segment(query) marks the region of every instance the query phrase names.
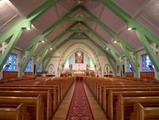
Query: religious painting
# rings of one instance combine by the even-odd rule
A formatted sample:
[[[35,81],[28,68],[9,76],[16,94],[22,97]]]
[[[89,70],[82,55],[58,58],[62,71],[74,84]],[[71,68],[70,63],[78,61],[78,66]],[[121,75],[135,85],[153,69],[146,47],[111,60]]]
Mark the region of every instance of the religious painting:
[[[75,63],[82,64],[84,63],[84,53],[80,51],[77,51],[75,54]]]
[[[55,68],[53,64],[50,64],[48,68],[48,74],[51,75],[55,75]]]

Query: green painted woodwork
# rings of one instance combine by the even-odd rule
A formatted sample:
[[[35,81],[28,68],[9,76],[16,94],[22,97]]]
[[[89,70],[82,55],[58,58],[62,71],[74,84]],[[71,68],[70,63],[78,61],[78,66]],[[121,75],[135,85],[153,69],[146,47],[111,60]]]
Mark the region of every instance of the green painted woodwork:
[[[88,22],[93,22],[93,19],[90,17],[69,17],[67,21],[72,22],[78,21],[81,22],[79,21]]]
[[[118,74],[116,72],[116,61],[114,57],[113,58],[112,54],[110,54],[107,50],[106,52],[105,48],[103,48],[98,44],[91,38],[87,35],[86,36],[88,37],[88,41],[89,40],[94,44],[102,51],[104,52],[102,53],[105,53],[107,59],[112,68],[113,71],[112,71],[114,75]]]
[[[130,15],[117,5],[112,1],[114,0],[101,0],[102,3],[112,11],[118,16],[126,23],[127,23],[129,27],[131,27],[137,29],[139,28],[142,33],[143,34],[149,39],[151,39],[149,40],[156,42],[159,46],[159,38],[153,34],[147,29],[143,26],[136,20],[130,16]]]
[[[82,34],[86,37],[84,38],[88,38],[84,40],[88,40],[92,42],[94,42],[92,43],[96,45],[94,46],[96,46],[105,53],[106,57],[107,57],[109,62],[112,67],[114,75],[116,75],[116,68],[114,67],[115,61],[111,54],[108,55],[108,53],[106,53],[106,51],[100,46],[90,38],[87,36],[85,35],[87,34]],[[73,40],[74,36],[77,36],[74,34],[76,33],[72,34],[69,38],[65,40],[59,45],[58,46],[55,50],[54,48],[54,51],[53,51],[49,54],[47,56],[44,60],[44,62],[49,59],[50,62],[51,58],[51,55],[65,44],[67,43],[65,42],[69,42],[72,38]],[[45,63],[44,69],[46,69],[47,65],[49,62],[46,64]]]
[[[28,46],[24,48],[24,51],[26,51],[30,49],[32,47],[33,47],[34,44],[43,40],[45,40],[43,39],[49,35],[49,34],[55,30],[55,28],[65,22],[69,16],[75,12],[79,7],[77,6],[72,9],[62,17],[56,21],[56,22],[51,25],[45,30],[42,32],[42,34],[36,37],[27,45]],[[39,37],[40,36],[41,36],[41,39],[37,40]]]
[[[7,57],[11,51],[14,47],[16,43],[20,37],[23,31],[21,30],[31,26],[31,22],[32,22],[38,18],[40,16],[53,5],[55,4],[57,0],[49,0],[43,4],[32,12],[31,14],[27,16],[27,19],[23,19],[16,22],[16,24],[15,24],[1,35],[0,38],[0,44],[1,44],[6,41],[6,40],[12,36],[12,37],[9,43],[8,44],[4,54],[1,54],[1,58],[2,58],[0,62],[0,69],[1,71]]]
[[[138,67],[137,56],[134,48],[127,42],[110,28],[110,27],[100,20],[93,14],[87,9],[85,7],[81,6],[81,10],[82,8],[86,13],[90,15],[100,27],[104,29],[104,31],[105,31],[110,35],[121,44],[125,54],[130,63],[131,63],[134,74],[134,77],[139,77],[138,72]],[[131,55],[130,57],[130,52],[133,53],[133,58],[136,58],[134,59],[133,60]]]
[[[32,58],[35,53],[36,50],[39,44],[38,42],[30,51],[27,51],[23,54],[26,54],[26,56],[20,63],[20,76],[21,78],[24,74],[24,71],[28,62],[30,59],[31,58]]]
[[[158,59],[154,53],[151,49],[148,41],[152,41],[156,43],[158,46],[159,44],[159,38],[153,34],[147,29],[141,25],[138,21],[133,18],[121,8],[117,5],[111,0],[101,0],[104,5],[105,5],[118,16],[126,23],[127,23],[129,27],[135,28],[139,41],[141,42],[149,56],[157,71],[159,71],[159,66]],[[158,74],[157,76],[159,79],[159,74],[157,73]]]
[[[46,53],[44,56],[44,54],[47,50],[53,46],[66,34],[68,30],[77,24],[79,23],[75,23],[70,26],[59,35],[53,40],[51,40],[51,42],[41,51],[39,56],[43,56],[41,57],[40,58],[40,59],[38,63],[40,65],[41,65],[46,55]]]
[[[22,50],[23,52],[30,51],[30,49],[36,45],[36,44],[41,42],[41,41],[45,39],[46,38],[42,35],[39,35],[37,36],[33,39],[29,45],[26,46],[28,47],[26,47]]]
[[[5,62],[7,59],[9,55],[9,54],[15,45],[22,33],[22,31],[20,27],[19,29],[17,28],[15,32],[14,30],[14,33],[10,39],[9,43],[8,43],[7,47],[2,55],[1,53],[0,56],[0,72],[2,70],[3,66],[5,63]]]
[[[90,30],[88,29],[78,29],[74,28],[76,29],[70,29],[66,32],[80,32],[78,33],[83,32],[90,32]]]
[[[0,44],[3,42],[13,34],[14,34],[14,32],[17,28],[21,27],[22,28],[30,27],[32,21],[36,19],[41,15],[52,6],[55,5],[55,4],[57,0],[47,0],[47,2],[46,2],[36,9],[30,14],[27,16],[27,19],[18,20],[15,24],[16,25],[14,25],[6,31],[0,36]]]
[[[0,36],[0,44],[2,44],[2,42],[8,41],[8,40],[9,38],[9,42],[7,44],[7,46],[4,53],[2,54],[0,54],[0,59],[1,57],[0,62],[0,70],[2,70],[4,64],[7,58],[11,51],[14,47],[16,43],[20,37],[23,31],[23,28],[25,28],[29,26],[30,24],[31,23],[27,20],[23,19],[24,20],[21,20],[18,24],[14,25],[11,29]]]
[[[48,0],[40,6],[34,10],[32,10],[34,11],[30,13],[27,17],[27,19],[31,22],[35,21],[38,17],[39,19],[39,15],[40,16],[45,12],[51,7],[56,4],[56,2],[59,0]]]
[[[30,26],[30,22],[29,21],[25,19],[22,19],[18,21],[17,24],[13,25],[13,27],[9,29],[9,30],[4,32],[0,37],[0,43],[1,45],[4,41],[5,43],[5,39],[6,40],[10,37],[16,32],[17,32],[17,28],[19,31],[20,27],[21,29],[25,29],[26,27]]]
[[[59,49],[65,44],[68,42],[76,35],[76,33],[72,33],[68,38],[63,41],[51,51],[50,51],[50,53],[49,53],[44,57],[43,62],[44,63],[44,71],[46,69],[47,65],[46,63],[49,63],[52,57],[51,57],[53,53],[55,52]],[[49,60],[48,60],[49,59]],[[46,62],[47,61],[47,62]]]
[[[89,27],[84,23],[78,22],[81,24],[83,24],[85,28],[83,29],[88,28],[86,29],[90,31],[88,32],[92,32],[91,33],[96,35],[98,39],[102,40],[103,43],[104,41],[104,45],[106,41],[103,39],[105,38],[99,37],[99,35]],[[112,49],[113,53],[113,55],[117,55],[118,54],[118,56],[116,56],[116,61],[118,61],[119,63],[118,57],[119,59],[119,54],[118,52],[117,54],[117,50],[114,49],[116,48]],[[79,34],[76,35],[76,36],[73,37],[76,38],[77,35],[77,37],[79,39]],[[83,38],[80,37],[82,39],[86,39],[86,37],[81,37]],[[108,47],[108,43],[107,41],[107,45]],[[80,36],[82,36],[81,33]],[[111,46],[112,48],[114,47],[112,46]],[[65,31],[67,31],[70,29],[67,30]],[[71,29],[73,28],[69,28]],[[76,32],[78,32],[77,30]],[[113,51],[115,50],[115,52]],[[120,63],[119,65],[121,65]],[[77,22],[77,24],[78,24],[78,23]],[[81,32],[81,31],[80,30],[80,32]],[[110,44],[109,45],[110,47]],[[42,62],[42,61],[41,60],[41,62]]]
[[[141,33],[139,29],[137,32],[136,30],[136,33],[138,37],[141,42],[144,41],[143,43],[142,43],[146,50],[148,55],[149,55],[149,56],[151,60],[154,65],[157,72],[157,79],[159,79],[159,61],[158,63],[159,57],[156,55],[155,54],[153,50],[150,46],[148,41],[144,35],[143,36],[142,31]]]
[[[120,67],[120,70],[122,70],[122,61],[119,61],[120,55],[120,54],[117,49],[112,46],[112,44],[108,43],[108,41],[103,38],[103,37],[98,34],[92,29],[87,25],[84,23],[82,23],[85,27],[89,29],[93,36],[94,34],[98,39],[99,40],[105,45],[105,47],[109,48],[111,50],[109,52],[113,53],[112,54],[112,55],[117,63]]]

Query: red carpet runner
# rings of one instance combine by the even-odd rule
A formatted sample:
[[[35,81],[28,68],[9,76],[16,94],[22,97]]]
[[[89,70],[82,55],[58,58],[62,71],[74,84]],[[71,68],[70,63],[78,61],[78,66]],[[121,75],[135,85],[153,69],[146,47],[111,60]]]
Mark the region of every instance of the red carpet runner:
[[[76,82],[76,83],[73,95],[69,109],[69,111],[68,111],[66,120],[94,120],[94,119],[89,103],[84,89],[83,82],[81,81],[80,81]]]

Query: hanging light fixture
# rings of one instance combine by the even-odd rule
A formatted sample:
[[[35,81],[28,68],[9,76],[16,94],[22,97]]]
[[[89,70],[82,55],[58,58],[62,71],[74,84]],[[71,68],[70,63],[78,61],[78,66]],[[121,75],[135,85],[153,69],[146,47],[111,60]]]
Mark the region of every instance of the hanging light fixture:
[[[40,42],[45,43],[45,41],[43,40]]]
[[[130,31],[134,29],[132,27],[128,27],[128,31]]]
[[[116,40],[113,41],[116,45],[117,41]]]

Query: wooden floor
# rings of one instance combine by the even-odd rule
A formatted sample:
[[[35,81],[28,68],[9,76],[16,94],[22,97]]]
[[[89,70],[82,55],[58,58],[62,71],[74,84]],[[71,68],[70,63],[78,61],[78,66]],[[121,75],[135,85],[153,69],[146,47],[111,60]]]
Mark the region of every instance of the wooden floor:
[[[65,120],[66,118],[67,113],[68,111],[72,96],[74,91],[74,86],[76,85],[73,85],[71,89],[69,91],[62,103],[55,114],[52,120]],[[84,86],[85,88],[85,90],[90,104],[95,120],[108,120],[105,115],[103,111],[101,110],[100,106],[99,106],[94,98],[90,92],[86,85]]]

